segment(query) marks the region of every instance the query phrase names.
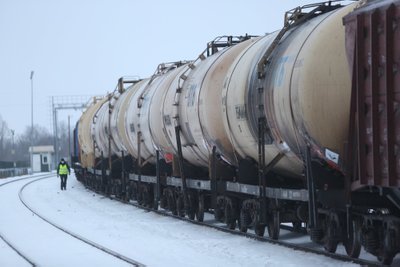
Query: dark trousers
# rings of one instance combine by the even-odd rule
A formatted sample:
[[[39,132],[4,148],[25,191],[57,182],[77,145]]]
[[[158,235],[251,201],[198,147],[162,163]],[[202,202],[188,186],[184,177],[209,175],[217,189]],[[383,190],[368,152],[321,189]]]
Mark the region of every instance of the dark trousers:
[[[62,189],[66,190],[67,174],[63,175],[65,174],[61,174],[60,176],[61,180],[61,190],[64,190]]]

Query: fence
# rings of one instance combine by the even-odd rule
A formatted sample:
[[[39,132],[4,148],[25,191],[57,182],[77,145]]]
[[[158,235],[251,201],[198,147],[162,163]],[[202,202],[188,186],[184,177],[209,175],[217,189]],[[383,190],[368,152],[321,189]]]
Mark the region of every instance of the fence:
[[[17,176],[24,175],[28,174],[28,168],[8,168],[4,169],[0,169],[0,178],[3,178]]]

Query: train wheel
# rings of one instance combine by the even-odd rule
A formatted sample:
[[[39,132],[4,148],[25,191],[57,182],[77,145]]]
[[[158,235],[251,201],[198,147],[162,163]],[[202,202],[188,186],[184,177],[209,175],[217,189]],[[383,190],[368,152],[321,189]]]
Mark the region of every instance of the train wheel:
[[[136,199],[139,205],[143,205],[143,201],[144,201],[143,197],[143,193],[142,188],[138,186],[137,191],[138,189]]]
[[[159,206],[157,201],[155,201],[154,200],[152,209],[154,210],[158,210],[158,208]]]
[[[390,266],[393,261],[394,255],[390,254],[385,253],[387,252],[383,252],[383,255],[377,257],[380,262],[382,265],[386,265]]]
[[[155,194],[153,196],[152,205],[152,209],[154,210],[158,210],[159,206],[159,202]]]
[[[130,186],[128,185],[126,185],[125,188],[125,201],[128,202],[129,202],[131,194],[130,190]]]
[[[300,222],[292,222],[293,230],[295,232],[301,232],[302,223]]]
[[[387,253],[383,253],[385,254],[377,257],[380,262],[382,265],[386,265],[390,266],[393,261],[394,256],[390,255],[385,255]]]
[[[151,185],[150,188],[151,194],[152,200],[151,198],[152,204],[151,202],[152,206],[153,211],[154,210],[158,210],[159,206],[159,199],[157,197],[157,189],[156,185]]]
[[[222,204],[222,203],[217,202],[216,206],[214,210],[214,214],[215,220],[222,222],[223,222],[224,216],[224,210]]]
[[[133,200],[137,200],[138,198],[138,187],[136,182],[133,182],[131,185],[131,197]]]
[[[384,265],[391,265],[393,259],[396,254],[397,241],[396,238],[397,236],[395,231],[389,228],[385,230],[384,234],[383,247],[384,245],[381,255],[378,256],[378,260]]]
[[[144,185],[142,189],[143,195],[143,206],[145,207],[152,208],[153,204],[152,202],[153,200],[152,193],[151,195],[150,189],[148,185]]]
[[[361,233],[362,235],[361,228],[361,222],[357,219],[353,218],[351,222],[349,232],[350,230],[349,237],[344,243],[345,248],[348,256],[354,258],[358,258],[360,254],[362,244],[361,243]]]
[[[163,193],[160,199],[160,208],[165,209],[168,207],[168,201],[166,195],[165,197],[165,193]]]
[[[177,215],[176,201],[174,197],[174,195],[169,189],[167,196],[168,209],[172,212],[173,215]]]
[[[195,211],[190,211],[188,214],[188,218],[191,220],[195,220]]]
[[[204,195],[200,194],[198,198],[198,204],[196,212],[197,221],[202,222],[203,222],[204,218]]]
[[[178,196],[176,200],[176,207],[178,216],[183,217],[185,217],[185,209],[184,205],[183,196]]]
[[[265,233],[265,225],[263,224],[256,223],[254,229],[255,232],[257,236],[263,237]]]
[[[226,204],[225,207],[225,221],[228,227],[228,228],[232,230],[236,228],[236,213],[234,205],[230,199]]]
[[[189,206],[187,211],[186,211],[190,220],[194,220],[195,219],[196,209],[197,207],[196,198],[193,192],[188,192],[187,196],[188,198],[188,202]]]
[[[278,240],[279,239],[280,231],[280,216],[279,211],[276,211],[271,213],[267,220],[268,224],[268,233],[270,238],[274,240]]]
[[[240,231],[246,233],[251,222],[251,217],[248,211],[246,211],[243,207],[240,212],[239,225],[239,227]]]
[[[337,235],[338,228],[337,224],[335,220],[330,218],[326,218],[327,222],[326,229],[324,246],[325,250],[331,253],[335,253],[337,249],[338,244]]]

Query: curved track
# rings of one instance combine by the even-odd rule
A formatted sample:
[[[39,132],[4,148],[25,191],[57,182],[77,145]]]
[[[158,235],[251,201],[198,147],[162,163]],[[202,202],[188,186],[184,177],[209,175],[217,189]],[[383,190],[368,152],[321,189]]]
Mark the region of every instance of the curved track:
[[[37,266],[37,265],[33,260],[29,259],[27,255],[25,255],[22,251],[17,248],[9,241],[0,233],[0,238],[14,251],[24,260],[29,264],[32,266]]]
[[[26,255],[23,251],[19,249],[15,246],[6,238],[4,234],[0,232],[0,238],[14,251],[24,260],[29,264],[32,266],[37,266],[37,263],[36,263]],[[27,177],[11,180],[1,184],[0,183],[0,187],[4,186],[8,184],[18,182],[18,181],[30,179],[35,178],[32,176],[28,176],[30,177]]]
[[[50,225],[74,238],[99,250],[111,256],[127,263],[132,266],[145,266],[145,265],[123,255],[117,252],[103,246],[85,238],[62,227],[53,222],[52,221],[36,211],[28,204],[28,200],[24,198],[23,193],[24,189],[31,184],[40,180],[49,178],[54,176],[54,174],[48,175],[49,174],[35,177],[29,177],[8,181],[0,185],[0,187],[9,184],[18,182],[22,180],[35,179],[25,184],[19,189],[18,196],[20,201],[32,214],[32,216],[37,216],[49,225]],[[33,260],[25,253],[23,249],[17,248],[19,247],[5,237],[5,235],[0,232],[0,238],[21,257],[32,266],[38,266],[38,263]]]

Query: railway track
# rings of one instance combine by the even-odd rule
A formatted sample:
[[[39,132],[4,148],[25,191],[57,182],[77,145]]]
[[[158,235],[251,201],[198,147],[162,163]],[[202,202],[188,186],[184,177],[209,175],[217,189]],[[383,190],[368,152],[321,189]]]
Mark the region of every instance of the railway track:
[[[297,244],[290,242],[290,239],[282,240],[273,240],[266,236],[262,237],[256,235],[252,233],[244,233],[237,230],[231,230],[221,223],[214,220],[210,220],[201,222],[177,215],[175,215],[168,211],[164,210],[155,210],[151,208],[140,205],[135,201],[131,201],[127,202],[120,199],[114,196],[107,196],[100,192],[95,191],[96,193],[114,200],[120,201],[133,206],[147,211],[151,211],[163,216],[171,217],[180,220],[190,223],[214,229],[220,231],[256,240],[281,246],[308,253],[311,253],[328,257],[336,260],[358,264],[361,266],[382,266],[382,264],[377,261],[373,261],[360,258],[355,259],[343,254],[331,253],[325,251],[322,247],[318,246],[311,247],[309,246]],[[289,231],[293,231],[293,227],[282,225],[281,228]],[[303,227],[297,234],[306,236],[306,231]]]
[[[0,238],[14,251],[24,260],[29,264],[32,266],[38,266],[37,264],[26,255],[20,250],[16,247],[8,240],[6,239],[2,233],[0,233]]]
[[[32,266],[38,266],[38,264],[36,263],[26,255],[23,251],[19,249],[10,241],[6,238],[4,234],[0,231],[0,238],[15,252],[24,260],[29,264]],[[28,177],[27,177],[11,180],[4,183],[0,184],[0,187],[2,187],[8,184],[18,182],[22,180],[32,179],[36,177],[34,176],[30,176]],[[44,177],[47,178],[47,176]],[[37,176],[40,177],[42,176]]]
[[[0,187],[8,184],[18,182],[22,180],[35,179],[29,182],[28,182],[19,189],[18,195],[19,199],[24,206],[34,215],[38,217],[48,224],[67,234],[72,237],[101,251],[109,255],[127,263],[133,266],[141,267],[145,265],[108,248],[103,246],[80,235],[72,232],[65,228],[55,223],[48,218],[41,214],[36,211],[33,207],[29,205],[28,200],[24,197],[23,192],[26,187],[38,181],[49,178],[54,177],[54,173],[50,175],[45,175],[34,177],[28,177],[9,181],[4,183],[0,185]],[[38,266],[39,264],[34,261],[27,256],[21,249],[19,249],[0,232],[0,238],[12,249],[21,257],[32,266]]]

